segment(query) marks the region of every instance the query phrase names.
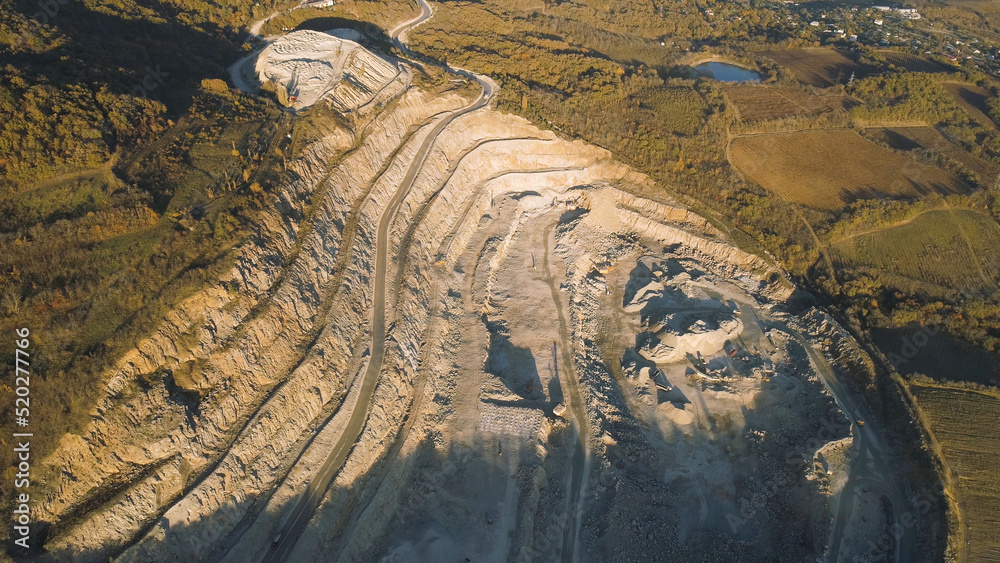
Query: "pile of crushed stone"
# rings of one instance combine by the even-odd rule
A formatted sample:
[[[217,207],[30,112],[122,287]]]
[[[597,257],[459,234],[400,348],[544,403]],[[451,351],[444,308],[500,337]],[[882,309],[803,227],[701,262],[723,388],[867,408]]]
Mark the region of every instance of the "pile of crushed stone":
[[[275,88],[284,89],[288,96],[289,106],[296,110],[308,107],[323,99],[329,99],[337,110],[344,111],[355,110],[369,101],[399,75],[399,69],[393,64],[369,51],[343,33],[303,30],[293,32],[274,41],[259,54],[255,66],[255,74],[261,84],[269,83]]]

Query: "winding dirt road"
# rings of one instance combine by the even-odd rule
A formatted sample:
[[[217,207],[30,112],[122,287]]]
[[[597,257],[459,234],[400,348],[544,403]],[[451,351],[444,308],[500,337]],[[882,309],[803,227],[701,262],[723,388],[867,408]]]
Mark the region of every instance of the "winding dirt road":
[[[880,491],[891,503],[894,528],[900,531],[893,546],[895,563],[915,561],[917,557],[916,532],[912,525],[908,527],[902,524],[901,517],[907,510],[908,503],[900,485],[895,479],[886,459],[886,448],[873,421],[866,424],[858,424],[862,419],[860,412],[841,383],[836,373],[823,356],[813,348],[802,334],[779,322],[765,321],[764,326],[782,331],[792,336],[806,351],[812,364],[842,411],[852,420],[852,433],[855,438],[855,450],[858,455],[852,463],[848,480],[838,497],[829,545],[830,549],[827,560],[835,562],[840,560],[840,548],[844,538],[844,533],[852,512],[854,492],[861,487],[871,487]]]
[[[348,457],[363,429],[369,413],[372,398],[384,360],[386,336],[386,286],[389,228],[401,203],[408,194],[429,152],[440,133],[457,118],[487,106],[494,95],[494,86],[489,80],[465,71],[455,71],[478,82],[483,90],[479,97],[470,104],[441,118],[421,144],[390,202],[382,213],[376,235],[375,275],[373,281],[373,298],[370,358],[363,378],[357,406],[353,411],[340,439],[315,477],[310,480],[306,491],[296,504],[277,534],[277,539],[261,561],[265,563],[274,563],[285,560],[299,536],[308,523],[333,480]],[[392,31],[394,38],[429,18],[432,13],[428,4],[421,0],[422,14]]]
[[[551,246],[556,245],[552,234],[554,223],[544,230],[543,239],[544,252],[542,266],[543,273],[558,314],[560,340],[559,345],[559,355],[565,370],[566,378],[560,378],[569,391],[570,409],[576,422],[576,434],[569,488],[567,523],[563,535],[563,544],[561,552],[561,560],[567,563],[576,561],[576,553],[583,510],[582,503],[590,461],[588,456],[587,441],[589,433],[587,416],[579,383],[576,377],[569,345],[569,332],[561,298],[556,284],[556,280],[550,269],[549,255]],[[552,237],[552,244],[548,243]]]

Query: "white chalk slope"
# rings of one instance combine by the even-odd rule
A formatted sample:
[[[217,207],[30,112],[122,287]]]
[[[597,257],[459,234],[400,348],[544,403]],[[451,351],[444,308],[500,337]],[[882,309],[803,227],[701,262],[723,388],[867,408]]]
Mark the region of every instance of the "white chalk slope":
[[[262,84],[270,81],[287,90],[294,109],[301,109],[312,105],[328,97],[339,111],[355,110],[369,101],[398,75],[399,71],[395,65],[369,51],[354,41],[327,33],[307,30],[301,30],[286,35],[276,40],[261,52],[255,64],[255,74]]]

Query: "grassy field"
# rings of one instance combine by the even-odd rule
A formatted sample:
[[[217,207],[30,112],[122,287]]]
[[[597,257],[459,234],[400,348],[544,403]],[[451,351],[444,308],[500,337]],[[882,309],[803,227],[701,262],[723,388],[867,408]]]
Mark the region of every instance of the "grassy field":
[[[939,63],[914,54],[890,50],[880,50],[877,52],[891,64],[911,72],[934,73],[943,73],[952,71],[953,70]]]
[[[997,165],[975,156],[950,142],[937,130],[932,127],[896,127],[894,128],[875,128],[866,130],[865,134],[884,142],[894,149],[906,151],[918,148],[922,148],[938,153],[955,162],[978,175],[980,180],[987,183],[991,182],[1000,171]]]
[[[808,48],[777,51],[765,51],[758,54],[773,60],[780,65],[792,71],[797,79],[806,84],[818,87],[828,87],[837,84],[846,84],[853,72],[856,78],[862,78],[871,73],[873,69],[860,64],[839,50],[831,48]]]
[[[660,123],[672,133],[682,135],[694,135],[707,117],[708,107],[704,99],[694,89],[682,87],[665,87],[667,88],[644,90],[637,95],[642,107],[651,109],[655,112]]]
[[[967,561],[1000,562],[1000,435],[997,431],[996,424],[1000,406],[1000,399],[990,395],[970,391],[913,385],[911,389],[936,441],[941,445],[945,462],[956,479],[958,500],[967,542]]]
[[[741,121],[748,123],[760,122],[801,117],[812,117],[827,113],[845,111],[847,98],[841,94],[821,95],[793,88],[767,85],[735,84],[723,87],[724,92],[739,111]]]
[[[970,291],[995,289],[1000,273],[1000,226],[989,216],[970,210],[936,210],[927,212],[906,224],[888,228],[842,241],[832,246],[831,255],[838,266],[844,268],[871,268],[895,275],[950,288]]]
[[[998,128],[997,124],[988,116],[987,100],[990,96],[988,92],[976,85],[952,82],[945,83],[946,89],[952,94],[957,102],[975,119],[985,126],[989,127]]]
[[[934,191],[941,193],[960,193],[968,188],[954,176],[879,146],[848,129],[751,135],[736,138],[732,143],[730,156],[733,164],[745,177],[789,201],[821,209],[837,209],[854,199],[902,195],[913,196]]]

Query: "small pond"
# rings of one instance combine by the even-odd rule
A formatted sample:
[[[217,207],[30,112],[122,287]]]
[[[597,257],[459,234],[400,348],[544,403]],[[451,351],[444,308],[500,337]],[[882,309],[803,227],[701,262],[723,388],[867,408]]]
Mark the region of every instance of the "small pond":
[[[761,77],[757,72],[731,64],[720,62],[708,62],[697,65],[694,69],[698,75],[714,79],[718,81],[725,82],[757,83],[761,81]]]

